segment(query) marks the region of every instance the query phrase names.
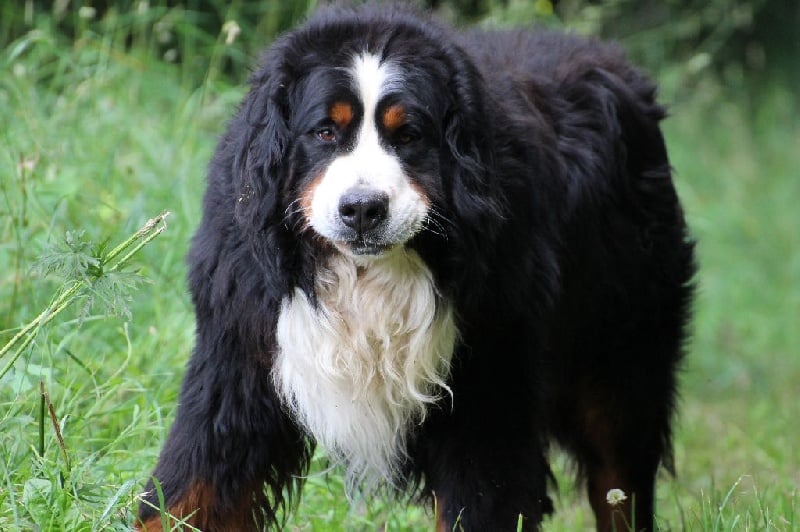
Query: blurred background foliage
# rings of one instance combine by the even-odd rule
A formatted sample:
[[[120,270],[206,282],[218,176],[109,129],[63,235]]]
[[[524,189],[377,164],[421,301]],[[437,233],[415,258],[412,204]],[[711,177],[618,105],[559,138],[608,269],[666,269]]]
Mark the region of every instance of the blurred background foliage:
[[[800,82],[800,2],[791,0],[415,0],[416,5],[432,9],[455,24],[527,25],[533,23],[568,27],[574,31],[619,40],[637,62],[654,73],[672,67],[666,80],[660,79],[668,93],[691,88],[699,76],[712,72],[724,85],[735,90],[756,91],[775,83],[796,87]],[[0,47],[30,36],[56,36],[63,40],[54,46],[68,46],[92,35],[123,35],[129,46],[141,44],[165,61],[187,63],[199,77],[186,81],[196,84],[216,68],[237,80],[243,79],[258,53],[276,35],[296,24],[320,3],[315,0],[138,0],[62,0],[48,1],[27,0],[4,3],[0,10]],[[218,47],[224,41],[236,41],[236,46]]]

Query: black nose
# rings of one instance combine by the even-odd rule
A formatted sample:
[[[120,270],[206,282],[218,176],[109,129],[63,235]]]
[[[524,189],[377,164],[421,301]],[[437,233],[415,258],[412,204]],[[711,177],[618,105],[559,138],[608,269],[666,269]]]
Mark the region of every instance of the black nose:
[[[387,218],[389,199],[386,193],[365,188],[353,187],[340,197],[338,209],[342,222],[359,233],[363,233],[375,228]]]

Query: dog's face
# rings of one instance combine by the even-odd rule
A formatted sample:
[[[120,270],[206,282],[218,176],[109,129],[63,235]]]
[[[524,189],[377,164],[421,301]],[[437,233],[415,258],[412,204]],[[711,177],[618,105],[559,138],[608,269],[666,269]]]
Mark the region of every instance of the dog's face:
[[[409,71],[401,64],[364,52],[352,55],[349,65],[320,67],[298,86],[290,127],[296,143],[294,167],[300,174],[295,176],[299,183],[294,200],[303,218],[303,227],[316,233],[343,253],[358,256],[377,255],[407,242],[424,227],[431,214],[432,201],[441,187],[439,171],[439,128],[435,114],[424,106],[409,88]]]
[[[439,261],[444,245],[467,247],[484,240],[499,219],[496,184],[486,163],[493,160],[483,87],[483,80],[461,50],[443,45],[434,32],[429,33],[412,24],[394,23],[383,29],[346,18],[331,25],[321,23],[287,35],[271,48],[262,67],[251,80],[252,88],[231,130],[239,136],[226,139],[216,160],[232,167],[235,216],[240,226],[254,237],[255,247],[264,250],[264,261],[288,250],[298,255],[279,264],[288,264],[308,256],[297,251],[309,244],[324,253],[333,250],[364,262],[406,245],[412,247],[427,259]]]

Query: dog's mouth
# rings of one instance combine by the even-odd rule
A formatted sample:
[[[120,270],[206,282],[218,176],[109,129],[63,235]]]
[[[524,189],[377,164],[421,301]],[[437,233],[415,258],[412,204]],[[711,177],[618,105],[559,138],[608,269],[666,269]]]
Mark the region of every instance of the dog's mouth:
[[[335,242],[336,247],[344,253],[362,257],[377,256],[381,255],[390,250],[393,246],[392,244],[368,241],[364,239],[354,239],[356,240],[344,241],[339,241]]]
[[[350,248],[351,252],[356,255],[363,256],[378,255],[382,254],[391,247],[386,245],[368,244],[364,245],[360,244],[358,245],[351,245]]]

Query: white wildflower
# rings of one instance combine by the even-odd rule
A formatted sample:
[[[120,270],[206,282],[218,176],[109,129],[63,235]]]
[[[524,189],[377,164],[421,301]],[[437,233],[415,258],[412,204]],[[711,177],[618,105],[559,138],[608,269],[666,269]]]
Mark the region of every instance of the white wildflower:
[[[95,18],[96,14],[96,9],[91,6],[81,6],[78,11],[79,18],[87,20]]]
[[[229,20],[224,23],[222,27],[222,31],[225,35],[225,44],[230,46],[234,42],[241,31],[241,28],[235,20]]]
[[[617,488],[613,488],[608,491],[606,497],[607,503],[613,506],[616,506],[626,500],[627,496],[623,490]]]

